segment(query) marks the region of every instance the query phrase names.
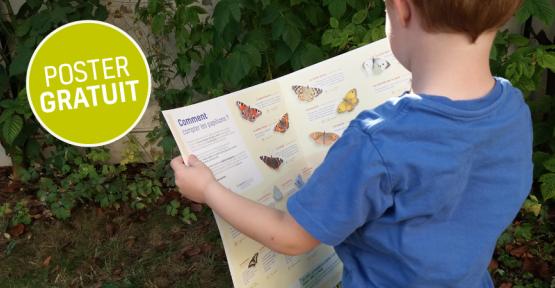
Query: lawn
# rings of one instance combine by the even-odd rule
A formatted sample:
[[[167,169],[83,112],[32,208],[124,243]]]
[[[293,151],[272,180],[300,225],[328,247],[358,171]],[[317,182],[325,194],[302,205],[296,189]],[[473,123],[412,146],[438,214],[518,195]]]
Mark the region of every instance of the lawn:
[[[198,214],[199,220],[190,225],[185,224],[175,217],[167,216],[162,208],[155,208],[149,213],[138,213],[127,209],[111,210],[85,206],[75,212],[69,221],[46,220],[36,221],[33,225],[27,226],[23,233],[11,241],[4,236],[0,240],[0,287],[207,287],[232,287],[231,281],[223,249],[215,223],[211,214],[206,208]],[[2,228],[7,224],[0,222]]]

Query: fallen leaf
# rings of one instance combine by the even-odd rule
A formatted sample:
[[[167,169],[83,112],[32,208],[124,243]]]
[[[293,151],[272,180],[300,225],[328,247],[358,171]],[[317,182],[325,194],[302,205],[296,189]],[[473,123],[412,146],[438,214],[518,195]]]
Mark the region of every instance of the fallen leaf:
[[[117,224],[113,223],[108,223],[105,228],[107,233],[108,237],[113,237],[116,233],[118,229],[118,228]]]
[[[191,257],[201,254],[202,250],[197,246],[192,245],[188,245],[181,250],[181,254],[184,256]]]
[[[20,223],[12,227],[8,230],[8,233],[13,237],[17,237],[21,235],[25,232],[25,227],[24,225]]]
[[[498,262],[494,259],[493,258],[490,262],[488,269],[489,271],[493,271],[497,269],[499,265],[498,266]]]
[[[195,212],[201,212],[203,207],[202,204],[196,203],[191,203],[190,206],[192,211]]]
[[[528,248],[525,246],[519,246],[521,247],[514,248],[509,251],[509,253],[513,256],[521,258],[528,252]]]
[[[500,288],[512,288],[513,284],[512,283],[504,282],[506,283],[502,283],[499,287]]]
[[[42,266],[45,267],[49,266],[50,262],[52,257],[50,256],[49,256],[42,262]]]

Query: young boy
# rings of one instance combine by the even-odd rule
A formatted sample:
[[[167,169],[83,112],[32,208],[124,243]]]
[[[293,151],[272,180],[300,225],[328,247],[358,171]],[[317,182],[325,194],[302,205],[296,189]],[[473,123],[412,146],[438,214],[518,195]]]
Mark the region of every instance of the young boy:
[[[197,202],[207,203],[215,212],[245,234],[276,251],[287,254],[300,254],[309,251],[321,242],[333,246],[344,264],[343,287],[494,287],[487,270],[498,236],[511,222],[529,192],[532,175],[532,138],[530,112],[520,92],[507,81],[490,75],[489,54],[497,29],[509,19],[521,3],[515,0],[387,0],[387,33],[395,56],[413,75],[413,93],[397,97],[378,107],[359,114],[329,152],[324,161],[304,187],[288,200],[288,213],[278,211],[243,198],[220,185],[206,166],[193,156],[189,157],[187,167],[179,156],[170,163],[175,171],[176,183],[183,195]]]

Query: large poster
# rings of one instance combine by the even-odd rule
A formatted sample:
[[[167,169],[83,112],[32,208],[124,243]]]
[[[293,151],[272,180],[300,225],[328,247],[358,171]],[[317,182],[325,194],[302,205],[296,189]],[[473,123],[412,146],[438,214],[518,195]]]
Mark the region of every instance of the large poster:
[[[399,95],[410,88],[411,76],[396,60],[390,50],[387,40],[381,40],[276,79],[204,102],[163,112],[165,118],[184,158],[193,153],[211,168],[218,181],[231,190],[243,196],[276,209],[285,210],[288,197],[301,188],[321,161],[332,144],[339,138],[350,122],[361,111],[375,107],[389,98]],[[215,214],[223,242],[234,286],[238,288],[335,287],[341,278],[342,265],[331,246],[321,245],[307,254],[293,257],[276,253],[244,235]]]

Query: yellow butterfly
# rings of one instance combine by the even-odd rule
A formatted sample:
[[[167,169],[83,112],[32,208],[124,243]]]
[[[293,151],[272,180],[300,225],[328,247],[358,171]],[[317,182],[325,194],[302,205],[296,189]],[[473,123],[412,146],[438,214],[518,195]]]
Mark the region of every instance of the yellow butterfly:
[[[293,85],[292,87],[293,91],[298,95],[299,100],[307,102],[314,100],[314,98],[320,95],[323,91],[321,88],[297,85]]]
[[[342,101],[338,106],[337,108],[337,112],[340,113],[349,112],[353,111],[356,106],[358,105],[359,101],[359,100],[357,96],[357,91],[356,89],[352,89],[347,92]]]

